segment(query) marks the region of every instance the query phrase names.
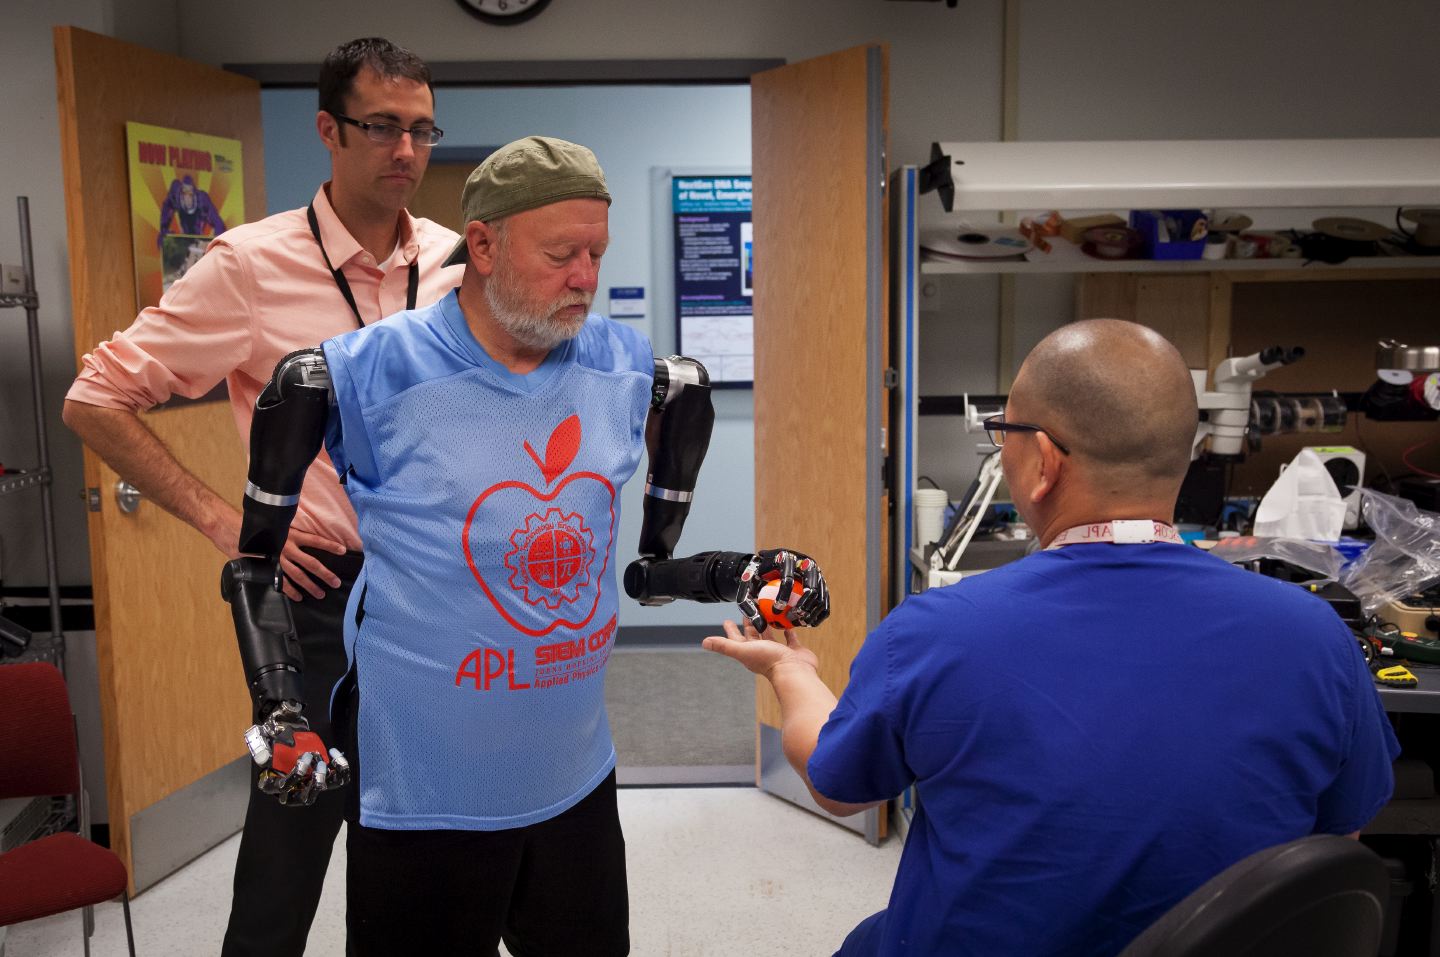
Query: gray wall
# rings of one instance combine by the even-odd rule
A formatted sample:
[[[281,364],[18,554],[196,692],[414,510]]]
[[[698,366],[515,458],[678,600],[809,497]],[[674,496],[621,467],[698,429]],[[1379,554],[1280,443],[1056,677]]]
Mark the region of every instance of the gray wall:
[[[1440,133],[1440,72],[1435,69],[1434,45],[1440,34],[1440,7],[1431,0],[1390,0],[1377,4],[1340,0],[1206,0],[1200,3],[1146,3],[1139,0],[1092,0],[1063,4],[1034,0],[1021,0],[1020,138],[1026,140],[1361,137],[1434,136]]]
[[[74,372],[65,223],[52,26],[66,24],[175,52],[178,34],[174,0],[6,0],[0,39],[0,78],[8,134],[0,138],[0,261],[19,265],[21,259],[15,196],[29,196],[38,291],[45,403],[51,459],[57,475],[55,492],[61,580],[66,584],[89,583],[90,573],[85,516],[81,494],[83,483],[80,446],[58,418],[62,399]],[[0,309],[0,460],[6,467],[34,467],[36,456],[24,312]],[[40,585],[45,580],[38,492],[28,491],[0,497],[0,537],[4,543],[4,578],[10,585]]]
[[[78,450],[57,421],[60,398],[73,369],[64,251],[63,200],[58,157],[50,25],[68,22],[210,63],[315,62],[340,39],[369,34],[389,35],[432,60],[773,57],[794,61],[876,39],[890,43],[891,164],[924,160],[931,140],[993,139],[999,137],[1003,0],[967,0],[959,6],[879,0],[734,0],[723,4],[685,0],[561,0],[528,24],[498,29],[473,20],[449,0],[409,4],[356,0],[343,5],[300,0],[257,0],[239,5],[209,0],[9,0],[0,48],[7,107],[28,135],[7,137],[0,150],[0,261],[18,258],[9,197],[27,192],[35,209],[52,439],[58,468],[63,580],[89,581]],[[1130,0],[1085,0],[1069,4],[1016,0],[1020,18],[1019,130],[1027,138],[1440,135],[1440,71],[1434,71],[1434,38],[1440,34],[1440,7],[1426,0],[1392,0],[1386,3],[1215,0],[1186,6]],[[0,456],[22,462],[30,457],[28,387],[13,313],[0,313]],[[18,504],[0,500],[0,527],[9,547],[8,580],[38,584],[42,573],[33,500]],[[983,307],[965,325],[945,330],[957,360],[982,370],[995,366],[993,325]],[[1062,317],[1063,292],[1019,315],[1023,341]],[[953,291],[942,287],[934,316],[950,316]]]
[[[891,140],[896,156],[922,156],[938,127],[955,138],[993,139],[998,133],[999,102],[1000,4],[997,0],[968,0],[952,11],[941,4],[888,2],[884,0],[732,0],[557,0],[537,18],[519,26],[493,27],[468,15],[452,0],[429,0],[408,4],[351,0],[338,18],[334,4],[288,0],[257,0],[242,4],[184,4],[180,23],[182,55],[214,64],[256,62],[317,62],[334,43],[353,36],[382,35],[409,46],[427,59],[441,61],[581,59],[730,58],[774,57],[794,61],[877,40],[891,43]],[[204,17],[190,13],[197,7],[206,10]]]

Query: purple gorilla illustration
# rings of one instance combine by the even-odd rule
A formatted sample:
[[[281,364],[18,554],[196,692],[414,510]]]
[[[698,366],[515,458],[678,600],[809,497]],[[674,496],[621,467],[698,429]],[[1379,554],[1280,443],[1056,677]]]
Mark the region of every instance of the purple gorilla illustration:
[[[206,191],[198,189],[192,176],[186,174],[172,181],[169,192],[160,209],[160,221],[157,247],[163,246],[165,236],[172,231],[170,227],[173,218],[179,217],[179,233],[187,235],[203,235],[207,226],[215,236],[225,232],[226,226]]]

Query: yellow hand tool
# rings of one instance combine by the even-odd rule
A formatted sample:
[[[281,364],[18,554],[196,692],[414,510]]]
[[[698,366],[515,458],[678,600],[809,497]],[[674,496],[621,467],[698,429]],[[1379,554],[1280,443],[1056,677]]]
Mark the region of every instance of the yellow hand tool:
[[[1418,685],[1418,678],[1403,665],[1388,665],[1374,670],[1374,677],[1378,684],[1389,687],[1414,687]]]

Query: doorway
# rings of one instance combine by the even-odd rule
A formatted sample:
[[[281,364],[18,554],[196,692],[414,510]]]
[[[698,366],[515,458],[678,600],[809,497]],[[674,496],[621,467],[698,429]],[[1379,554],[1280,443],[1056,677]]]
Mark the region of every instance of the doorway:
[[[749,85],[741,82],[717,84],[582,84],[578,85],[441,87],[436,90],[436,122],[445,132],[410,211],[458,231],[460,193],[467,175],[494,146],[534,133],[562,137],[592,148],[603,166],[613,199],[610,216],[611,244],[602,269],[595,310],[608,315],[610,287],[641,287],[646,291],[647,315],[625,320],[647,335],[658,356],[675,351],[676,325],[672,287],[673,217],[653,184],[672,169],[749,170],[751,145]],[[622,596],[616,651],[611,660],[606,696],[624,784],[754,784],[754,684],[748,672],[698,649],[700,637],[717,631],[726,609],[682,602],[646,609]],[[715,393],[717,420],[693,507],[681,541],[681,555],[711,549],[749,549],[754,542],[753,403],[749,390],[725,390]],[[329,159],[314,132],[315,89],[276,88],[262,90],[269,212],[304,206],[328,175]],[[623,488],[617,564],[621,569],[635,557],[639,535],[643,474]]]

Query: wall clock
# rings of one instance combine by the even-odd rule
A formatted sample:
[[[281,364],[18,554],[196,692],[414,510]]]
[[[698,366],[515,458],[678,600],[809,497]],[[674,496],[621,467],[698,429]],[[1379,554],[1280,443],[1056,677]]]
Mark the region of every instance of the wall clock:
[[[499,25],[509,25],[523,22],[536,16],[548,6],[550,0],[456,0],[461,7],[479,19],[488,23]]]

